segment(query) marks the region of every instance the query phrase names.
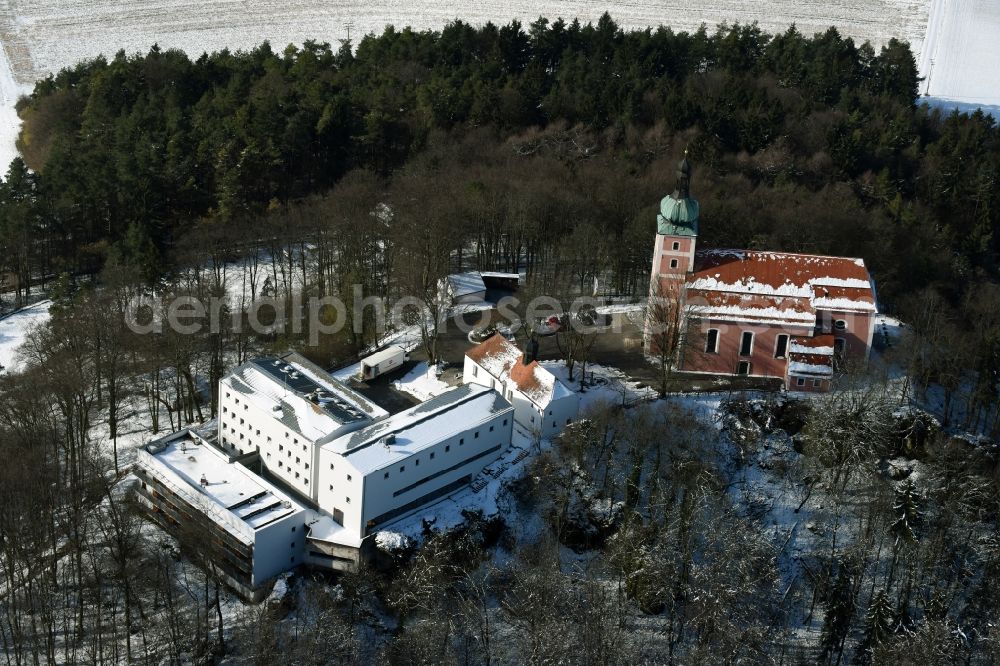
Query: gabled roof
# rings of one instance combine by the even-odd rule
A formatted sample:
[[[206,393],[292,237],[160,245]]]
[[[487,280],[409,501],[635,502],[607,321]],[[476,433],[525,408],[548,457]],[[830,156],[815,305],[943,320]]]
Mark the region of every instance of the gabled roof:
[[[826,310],[871,313],[876,311],[875,294],[863,259],[743,250],[703,250],[696,253],[694,271],[688,275],[686,292],[687,300],[695,315],[705,318],[732,319],[752,322],[815,325],[816,310]]]
[[[546,406],[553,400],[572,395],[572,391],[535,360],[530,363],[524,363],[524,356],[520,349],[501,335],[497,333],[467,352],[466,355],[495,378],[502,381],[509,379],[521,393],[540,406]]]

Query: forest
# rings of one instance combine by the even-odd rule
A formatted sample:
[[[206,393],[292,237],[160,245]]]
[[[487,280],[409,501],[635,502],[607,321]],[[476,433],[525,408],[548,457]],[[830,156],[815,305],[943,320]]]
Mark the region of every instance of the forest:
[[[541,19],[528,26],[454,23],[431,33],[393,28],[335,48],[321,43],[199,55],[159,50],[94,59],[41,81],[17,106],[23,122],[19,151],[0,186],[0,312],[44,295],[53,300],[51,321],[34,331],[22,351],[23,372],[0,375],[0,586],[0,642],[6,663],[584,664],[849,663],[991,664],[1000,661],[997,430],[1000,411],[1000,237],[1000,127],[987,115],[944,114],[919,103],[917,71],[908,45],[893,40],[879,52],[836,33],[767,35],[751,24],[677,33],[667,28],[626,32],[606,14],[596,25]],[[939,420],[902,404],[877,365],[843,391],[812,402],[732,395],[720,404],[674,396],[629,409],[601,404],[532,461],[500,518],[469,515],[465,526],[393,553],[387,567],[333,579],[303,571],[287,581],[288,594],[257,606],[238,604],[201,557],[196,537],[175,539],[149,528],[127,490],[134,441],[213,417],[219,377],[254,354],[296,348],[326,368],[354,358],[384,333],[369,321],[304,349],[308,333],[257,336],[243,329],[139,337],[124,326],[130,300],[139,294],[221,296],[238,319],[256,297],[427,295],[448,273],[476,269],[526,272],[528,292],[573,296],[600,284],[602,293],[628,299],[646,295],[657,202],[673,188],[673,167],[686,149],[695,169],[691,193],[701,202],[702,247],[742,247],[863,257],[877,283],[881,308],[904,320],[913,337],[889,359],[908,370],[904,396],[940,395],[947,407]],[[786,535],[767,521],[804,512]],[[783,489],[782,498],[761,496],[756,485]],[[955,436],[962,429],[984,434],[981,441]]]

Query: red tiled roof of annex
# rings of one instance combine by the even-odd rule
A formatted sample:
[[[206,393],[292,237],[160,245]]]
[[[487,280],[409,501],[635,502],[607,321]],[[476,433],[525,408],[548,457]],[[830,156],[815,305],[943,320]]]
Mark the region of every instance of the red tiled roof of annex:
[[[568,392],[555,377],[535,360],[527,364],[523,362],[524,355],[518,347],[497,332],[465,354],[497,379],[502,379],[507,375],[521,392],[537,403],[543,404]]]

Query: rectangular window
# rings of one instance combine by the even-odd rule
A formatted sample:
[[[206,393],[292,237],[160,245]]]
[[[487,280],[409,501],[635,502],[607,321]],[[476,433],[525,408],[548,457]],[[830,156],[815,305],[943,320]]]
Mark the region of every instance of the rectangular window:
[[[796,380],[796,385],[800,387],[805,385],[806,380],[802,377],[798,377]]]
[[[342,511],[338,509],[334,508],[333,511],[333,519],[337,524],[343,525],[344,519],[344,515]]]
[[[675,251],[679,250],[680,246],[680,243],[676,241],[672,243],[672,249]]]
[[[676,259],[671,259],[670,262],[670,268],[674,269],[678,267],[678,260]]]
[[[476,366],[475,363],[472,367],[472,376],[475,377],[478,375],[478,366]]]
[[[748,331],[742,332],[740,348],[740,356],[750,356],[752,352],[754,334]]]
[[[446,445],[445,450],[445,452],[450,452],[450,445]]]
[[[352,479],[352,476],[349,474],[347,474],[346,478],[349,483]]]
[[[479,433],[477,430],[474,434],[474,438],[478,438],[479,437]]]
[[[719,333],[719,329],[708,329],[706,337],[705,353],[718,353]]]
[[[813,382],[813,387],[818,388],[821,386],[821,380],[819,379],[814,379]]]
[[[384,479],[388,479],[389,478],[389,474],[390,473],[386,472],[384,474]]]
[[[494,426],[491,425],[489,428],[489,431],[492,432],[494,431]]]
[[[779,334],[776,339],[776,345],[774,357],[777,358],[783,358],[786,356],[789,337],[787,334]]]
[[[435,453],[433,452],[432,451],[429,455],[430,459],[434,459],[435,457]]]
[[[737,368],[737,375],[749,375],[751,366],[750,362],[746,361],[739,361]]]

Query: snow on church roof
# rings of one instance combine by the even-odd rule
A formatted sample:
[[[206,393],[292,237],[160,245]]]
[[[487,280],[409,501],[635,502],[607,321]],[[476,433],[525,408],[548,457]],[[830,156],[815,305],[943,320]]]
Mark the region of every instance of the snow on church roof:
[[[467,352],[466,355],[496,379],[503,381],[509,378],[521,393],[540,406],[545,406],[554,400],[573,395],[573,391],[568,388],[550,372],[544,368],[535,360],[527,364],[523,363],[523,353],[516,345],[497,333]]]
[[[828,377],[833,375],[834,334],[823,334],[812,337],[795,337],[790,342],[788,360],[788,375],[795,375],[815,377]]]
[[[876,311],[874,292],[868,272],[862,259],[788,253],[722,249],[699,251],[696,255],[694,272],[687,278],[687,297],[695,314],[707,318],[735,319],[760,323],[814,324],[816,309],[869,313]]]

